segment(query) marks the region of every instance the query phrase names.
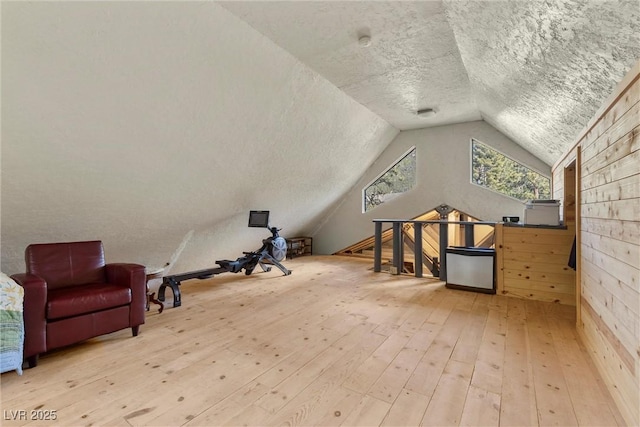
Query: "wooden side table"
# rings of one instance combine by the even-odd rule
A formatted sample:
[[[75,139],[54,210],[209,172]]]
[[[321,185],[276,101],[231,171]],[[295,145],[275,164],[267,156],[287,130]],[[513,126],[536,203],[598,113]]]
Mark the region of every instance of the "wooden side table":
[[[147,267],[145,268],[147,287],[147,299],[146,310],[149,311],[150,309],[150,303],[154,303],[160,306],[158,312],[161,314],[164,308],[164,304],[155,298],[155,293],[149,293],[149,286],[148,284],[150,280],[161,278],[163,277],[164,268],[159,268]]]

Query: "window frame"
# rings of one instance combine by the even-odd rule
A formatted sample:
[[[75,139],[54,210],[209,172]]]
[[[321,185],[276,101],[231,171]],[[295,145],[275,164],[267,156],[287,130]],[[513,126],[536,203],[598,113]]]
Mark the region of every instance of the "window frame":
[[[502,196],[507,197],[524,204],[527,200],[522,200],[508,194],[506,194],[492,188],[474,182],[473,175],[474,170],[473,165],[474,161],[473,146],[474,141],[488,148],[523,167],[528,169],[549,180],[550,197],[553,195],[551,186],[552,182],[551,176],[546,174],[535,168],[525,164],[500,150],[473,137],[470,139],[469,150],[469,173],[470,171],[469,182],[473,185],[477,186],[486,190],[491,191]]]
[[[417,182],[417,171],[418,167],[417,156],[417,150],[415,145],[407,150],[400,156],[389,166],[380,173],[370,181],[362,188],[361,193],[362,212],[363,214],[371,211],[381,205],[377,205],[368,210],[366,208],[366,190],[370,187],[379,179],[395,167],[410,154],[415,151],[416,157],[416,176],[413,184],[410,190],[398,194],[403,194],[411,190],[416,186]]]

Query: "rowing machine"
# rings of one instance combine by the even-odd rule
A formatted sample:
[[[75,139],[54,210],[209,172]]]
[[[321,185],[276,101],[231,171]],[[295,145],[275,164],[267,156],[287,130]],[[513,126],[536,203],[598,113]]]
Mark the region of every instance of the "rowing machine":
[[[179,307],[181,303],[181,294],[179,286],[182,281],[192,279],[206,279],[221,273],[238,273],[244,269],[246,275],[251,275],[258,264],[264,272],[269,272],[272,268],[267,263],[275,266],[288,276],[292,272],[279,262],[286,258],[287,244],[285,239],[277,234],[281,229],[268,226],[269,211],[250,211],[249,227],[268,227],[273,236],[262,240],[262,246],[258,250],[250,252],[243,252],[244,255],[234,260],[215,260],[219,267],[178,274],[164,277],[161,285],[158,290],[158,300],[164,301],[166,288],[170,286],[174,297],[173,307]]]

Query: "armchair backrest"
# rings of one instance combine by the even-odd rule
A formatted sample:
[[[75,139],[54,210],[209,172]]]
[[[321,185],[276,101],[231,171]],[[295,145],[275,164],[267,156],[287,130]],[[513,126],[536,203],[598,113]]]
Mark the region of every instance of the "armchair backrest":
[[[34,244],[28,246],[25,251],[25,259],[27,272],[42,277],[47,283],[49,289],[92,283],[102,283],[106,281],[105,272],[105,262],[103,245],[101,241],[87,241],[81,242]]]

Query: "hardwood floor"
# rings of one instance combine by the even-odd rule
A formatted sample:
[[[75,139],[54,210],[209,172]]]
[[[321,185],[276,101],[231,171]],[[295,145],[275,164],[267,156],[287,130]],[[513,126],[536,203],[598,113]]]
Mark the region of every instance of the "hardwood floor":
[[[616,425],[624,423],[575,332],[573,307],[446,289],[441,282],[371,272],[371,262],[351,258],[313,256],[284,261],[294,274],[282,277],[278,270],[249,276],[228,274],[201,281],[195,280],[182,284],[183,300],[181,308],[166,308],[161,315],[153,305],[137,338],[128,329],[42,356],[38,367],[19,376],[13,372],[1,375],[3,425],[148,425],[179,426],[240,425],[261,426],[280,425],[363,426],[464,425],[468,426],[519,425]],[[55,411],[56,421],[33,421],[31,411]],[[25,420],[14,419],[20,410],[27,410]]]

